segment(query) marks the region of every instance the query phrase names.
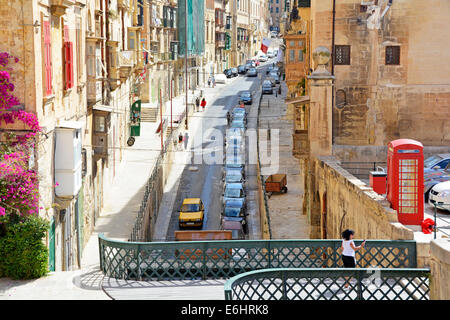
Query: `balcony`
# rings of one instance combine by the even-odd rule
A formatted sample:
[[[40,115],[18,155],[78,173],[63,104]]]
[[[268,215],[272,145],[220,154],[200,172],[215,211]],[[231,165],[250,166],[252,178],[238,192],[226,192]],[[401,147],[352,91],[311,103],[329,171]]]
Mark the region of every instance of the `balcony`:
[[[134,50],[129,50],[125,51],[120,51],[118,56],[119,58],[119,68],[126,67],[132,68],[136,63],[136,54]]]
[[[87,101],[90,106],[94,105],[100,101],[102,100],[102,81],[100,80],[94,80],[88,79],[87,84]]]
[[[74,0],[51,0],[50,3],[50,8],[52,15],[54,15],[60,17],[66,13],[66,8],[67,10],[70,6],[75,5],[76,1]]]
[[[294,134],[293,135],[293,156],[299,159],[307,158],[309,155],[310,150],[308,130],[296,130]]]
[[[129,50],[125,51],[120,51],[118,55],[119,61],[119,76],[121,81],[125,81],[130,75],[133,68],[136,64],[136,52],[132,50]]]
[[[219,48],[224,48],[225,46],[225,40],[216,40],[216,47]]]

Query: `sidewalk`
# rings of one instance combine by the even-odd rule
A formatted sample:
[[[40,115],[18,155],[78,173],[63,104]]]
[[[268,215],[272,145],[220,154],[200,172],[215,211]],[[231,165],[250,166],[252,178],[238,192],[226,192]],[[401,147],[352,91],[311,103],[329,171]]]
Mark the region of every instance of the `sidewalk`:
[[[282,92],[280,96],[274,92],[272,95],[263,95],[260,107],[260,129],[270,130],[270,137],[265,134],[260,134],[260,142],[261,172],[265,180],[270,174],[283,173],[287,175],[287,193],[274,194],[268,198],[269,213],[270,221],[270,227],[272,234],[272,239],[310,239],[309,226],[307,218],[302,212],[303,188],[303,183],[300,173],[300,165],[299,160],[292,155],[293,145],[293,120],[287,117],[287,106],[284,101],[287,90],[285,83],[281,81]],[[264,163],[264,154],[270,155],[267,157],[275,163]],[[278,155],[278,159],[273,157],[273,154]],[[278,89],[278,84],[274,89]]]
[[[144,193],[145,186],[154,166],[161,148],[161,142],[160,135],[155,133],[159,124],[159,120],[155,123],[141,122],[141,136],[137,137],[133,147],[126,147],[123,157],[112,184],[105,192],[104,204],[94,229],[82,254],[81,270],[52,272],[46,276],[35,280],[22,280],[18,281],[0,277],[0,300],[87,300],[108,300],[112,298],[103,291],[102,284],[104,278],[99,268],[98,233],[104,233],[106,237],[120,240],[127,241],[133,228]],[[194,96],[198,95],[202,89],[207,101],[211,101],[223,85],[216,85],[216,88],[201,87],[195,91]],[[173,99],[172,104],[173,114],[180,114],[185,110],[184,95]],[[188,131],[190,136],[196,128],[191,122]],[[177,169],[175,165],[170,176],[175,177]],[[189,100],[194,95],[189,91]]]

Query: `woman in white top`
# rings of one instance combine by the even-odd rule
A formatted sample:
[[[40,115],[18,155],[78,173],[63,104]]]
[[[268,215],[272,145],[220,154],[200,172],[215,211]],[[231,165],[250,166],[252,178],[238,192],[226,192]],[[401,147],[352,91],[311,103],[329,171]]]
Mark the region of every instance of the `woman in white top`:
[[[343,241],[341,246],[343,263],[345,268],[355,268],[356,266],[355,255],[355,251],[359,250],[363,247],[365,246],[365,239],[360,246],[355,246],[353,239],[354,235],[354,231],[349,229],[346,229],[342,234]],[[349,287],[348,278],[345,285],[345,288]]]

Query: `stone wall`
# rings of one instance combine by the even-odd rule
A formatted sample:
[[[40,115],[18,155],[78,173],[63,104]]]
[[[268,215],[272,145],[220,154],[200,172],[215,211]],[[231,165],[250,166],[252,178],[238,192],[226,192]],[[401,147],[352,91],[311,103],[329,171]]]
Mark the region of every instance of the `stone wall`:
[[[310,204],[311,208],[310,218],[312,230],[311,238],[320,238],[324,231],[329,239],[340,239],[342,231],[347,228],[355,230],[355,239],[371,239],[410,240],[414,239],[414,233],[398,222],[396,211],[390,208],[388,203],[368,186],[340,167],[336,159],[332,158],[319,157],[312,161],[311,173],[314,177],[311,184]]]
[[[450,29],[450,21],[446,16],[450,7],[450,2],[446,0],[395,0],[382,20],[378,28],[371,28],[368,22],[370,13],[361,10],[361,0],[344,0],[336,2],[335,33],[335,45],[350,45],[350,65],[334,65],[335,90],[338,100],[333,110],[333,131],[334,143],[344,145],[368,145],[385,146],[389,141],[401,138],[409,138],[421,141],[426,146],[447,146],[450,141],[450,126],[446,120],[450,117],[450,65],[444,61],[448,60],[449,42],[444,39],[446,33],[440,31]],[[311,48],[324,45],[331,50],[332,36],[332,0],[315,0],[311,1],[312,39]],[[387,65],[385,59],[387,46],[400,46],[400,63],[396,65]],[[387,1],[378,1],[382,12]],[[331,62],[327,67],[331,71]]]
[[[432,280],[430,286],[430,299],[435,300],[450,300],[450,288],[449,284],[450,274],[450,243],[448,239],[439,239],[431,242],[430,259],[430,267],[432,276]]]

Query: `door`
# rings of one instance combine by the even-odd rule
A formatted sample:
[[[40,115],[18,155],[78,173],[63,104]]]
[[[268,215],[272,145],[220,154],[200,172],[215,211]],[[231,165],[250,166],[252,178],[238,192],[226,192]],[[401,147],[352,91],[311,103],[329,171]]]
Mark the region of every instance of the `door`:
[[[61,210],[61,214],[64,218],[64,263],[65,269],[63,270],[67,271],[71,269],[72,264],[72,247],[71,243],[72,239],[71,228],[71,213],[70,206],[69,208]]]
[[[48,267],[49,271],[55,271],[55,221],[53,217],[52,218],[50,223],[49,236],[49,256]]]

